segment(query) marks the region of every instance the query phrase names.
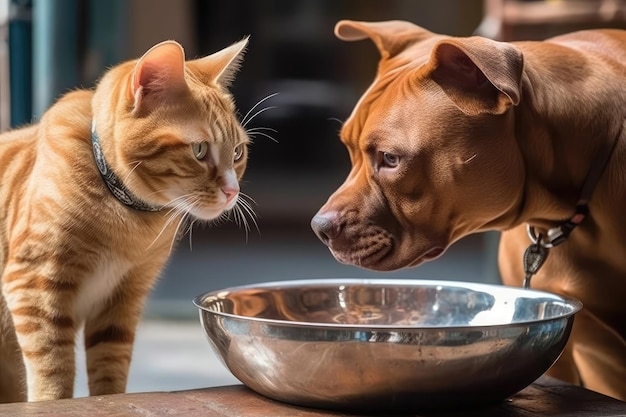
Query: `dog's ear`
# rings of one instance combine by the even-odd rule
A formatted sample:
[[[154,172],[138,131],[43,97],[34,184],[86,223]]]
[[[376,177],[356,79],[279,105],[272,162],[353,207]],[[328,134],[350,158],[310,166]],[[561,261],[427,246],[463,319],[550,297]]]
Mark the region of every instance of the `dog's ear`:
[[[488,113],[501,114],[505,112],[513,105],[518,105],[521,97],[521,82],[523,67],[523,56],[517,48],[507,42],[499,42],[480,37],[469,37],[467,38],[451,38],[438,42],[434,47],[427,67],[433,80],[439,84],[444,91],[463,112],[470,114]]]
[[[334,32],[337,38],[346,41],[355,41],[370,38],[374,43],[378,49],[383,59],[387,59],[396,55],[403,50],[410,44],[420,40],[425,39],[434,35],[433,33],[421,27],[409,22],[396,20],[391,21],[369,22],[342,20],[336,24]]]

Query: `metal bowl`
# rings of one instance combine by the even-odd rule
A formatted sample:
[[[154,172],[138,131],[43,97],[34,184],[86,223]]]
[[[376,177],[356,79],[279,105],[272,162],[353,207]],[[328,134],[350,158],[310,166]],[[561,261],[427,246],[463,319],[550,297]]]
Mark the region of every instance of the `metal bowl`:
[[[413,410],[484,404],[502,400],[528,386],[546,371],[561,355],[570,333],[575,313],[583,307],[578,300],[539,291],[495,285],[445,281],[405,280],[365,280],[343,279],[287,281],[236,287],[205,293],[195,298],[194,303],[199,309],[201,322],[213,349],[233,375],[251,389],[270,398],[297,405],[328,409],[373,410]]]

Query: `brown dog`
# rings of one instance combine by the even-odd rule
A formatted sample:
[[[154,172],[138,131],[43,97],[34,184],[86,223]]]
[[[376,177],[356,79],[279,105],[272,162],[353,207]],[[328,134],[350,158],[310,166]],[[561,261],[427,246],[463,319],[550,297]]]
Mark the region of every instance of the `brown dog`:
[[[569,346],[550,373],[557,378],[582,384],[594,390],[626,401],[626,134],[626,30],[582,31],[540,42],[503,43],[479,37],[457,38],[435,34],[405,21],[373,22],[341,21],[334,30],[340,39],[352,41],[371,38],[382,55],[375,79],[342,128],[341,139],[349,151],[352,169],[344,183],[312,219],[312,227],[339,261],[374,270],[392,270],[416,266],[441,255],[453,242],[473,232],[503,230],[498,257],[504,284],[520,286],[525,278],[522,255],[531,242],[526,228],[531,225],[542,246],[556,245],[532,282],[532,287],[575,297],[584,303],[584,310],[577,315]]]

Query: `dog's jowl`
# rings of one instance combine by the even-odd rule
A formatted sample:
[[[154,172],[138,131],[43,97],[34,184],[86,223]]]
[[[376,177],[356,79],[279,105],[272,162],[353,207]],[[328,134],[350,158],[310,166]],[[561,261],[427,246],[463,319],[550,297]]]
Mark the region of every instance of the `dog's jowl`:
[[[343,21],[336,25],[336,36],[347,41],[371,39],[381,54],[375,79],[342,127],[341,138],[348,150],[352,166],[348,177],[313,218],[312,228],[340,262],[375,270],[395,270],[417,265],[440,256],[452,243],[473,232],[500,230],[499,267],[504,284],[521,286],[525,276],[521,259],[530,243],[528,228],[541,243],[552,247],[548,258],[532,279],[532,287],[581,299],[585,307],[576,317],[570,341],[559,361],[551,369],[549,374],[626,401],[626,180],[626,30],[581,31],[539,42],[499,42],[479,37],[450,37],[433,33],[405,21],[365,22]]]

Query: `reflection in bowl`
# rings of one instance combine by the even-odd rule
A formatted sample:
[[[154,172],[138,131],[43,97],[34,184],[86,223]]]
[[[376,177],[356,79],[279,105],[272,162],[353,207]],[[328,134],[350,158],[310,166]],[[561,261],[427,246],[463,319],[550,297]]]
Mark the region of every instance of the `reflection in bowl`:
[[[561,354],[569,336],[575,313],[583,307],[579,301],[545,292],[495,285],[442,281],[408,280],[367,280],[344,279],[287,281],[229,288],[200,295],[193,301],[200,311],[201,322],[213,349],[232,374],[250,388],[270,398],[298,405],[330,409],[373,410],[411,410],[483,404],[502,400],[528,386],[551,366]]]

